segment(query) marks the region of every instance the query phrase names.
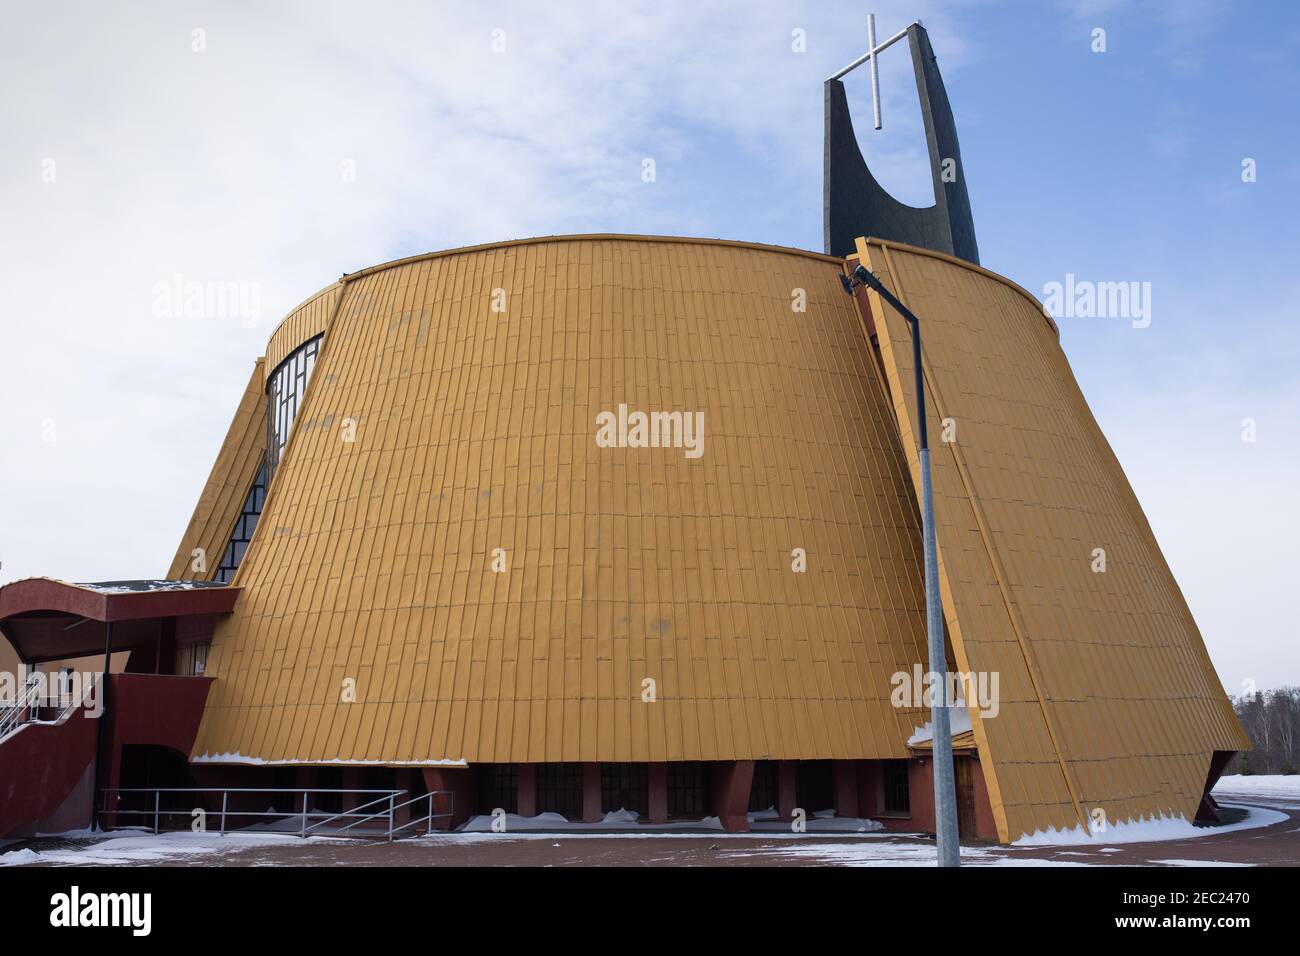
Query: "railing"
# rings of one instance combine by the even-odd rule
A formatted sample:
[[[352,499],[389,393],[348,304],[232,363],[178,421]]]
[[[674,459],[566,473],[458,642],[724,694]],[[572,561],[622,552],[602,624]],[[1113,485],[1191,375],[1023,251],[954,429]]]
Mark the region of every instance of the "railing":
[[[0,702],[0,741],[28,723],[40,721],[41,710],[58,710],[49,722],[56,722],[83,701],[85,693],[79,697],[69,691],[51,695],[47,693],[47,689],[40,675],[33,675],[26,690],[16,700]]]
[[[32,714],[36,713],[36,706],[43,688],[40,683],[33,681],[15,700],[5,702],[4,710],[0,712],[0,740],[14,731],[20,725],[32,719]]]
[[[162,818],[174,816],[194,816],[196,810],[203,812],[206,827],[206,816],[219,812],[218,834],[225,835],[228,831],[227,822],[230,817],[266,817],[295,822],[297,834],[301,837],[320,832],[329,824],[341,820],[352,820],[329,831],[335,835],[348,832],[365,824],[379,824],[365,835],[386,835],[390,841],[413,826],[426,825],[426,835],[433,832],[435,820],[452,819],[452,791],[433,791],[399,802],[408,792],[403,790],[297,789],[273,788],[118,788],[104,790],[104,807],[99,811],[101,826],[105,817],[144,817],[152,819],[152,831],[159,834]],[[300,795],[299,807],[294,809],[249,810],[230,807],[230,797],[250,794]],[[185,808],[163,807],[163,794],[220,794],[220,811],[210,810],[201,805]],[[368,801],[348,810],[336,812],[313,809],[313,796],[338,796],[340,803],[350,795],[354,797],[376,795]],[[134,809],[119,807],[123,794],[152,794],[152,805]],[[417,806],[426,801],[428,810],[419,814],[409,811],[411,819],[398,825],[398,811]],[[435,797],[445,800],[446,811],[435,812]]]

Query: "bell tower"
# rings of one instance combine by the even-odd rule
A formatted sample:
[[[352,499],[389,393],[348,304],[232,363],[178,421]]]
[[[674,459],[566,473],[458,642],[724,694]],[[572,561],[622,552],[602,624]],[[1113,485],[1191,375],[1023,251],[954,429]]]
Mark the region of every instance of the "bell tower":
[[[889,239],[949,254],[978,265],[979,255],[954,118],[927,32],[918,20],[877,46],[873,15],[868,18],[869,51],[825,81],[824,242],[826,253],[843,257],[855,251],[854,239],[861,236]],[[876,130],[881,128],[877,55],[906,36],[910,48],[926,138],[936,200],[933,206],[918,208],[899,202],[878,183],[864,159],[856,137],[842,78],[856,67],[870,62]]]

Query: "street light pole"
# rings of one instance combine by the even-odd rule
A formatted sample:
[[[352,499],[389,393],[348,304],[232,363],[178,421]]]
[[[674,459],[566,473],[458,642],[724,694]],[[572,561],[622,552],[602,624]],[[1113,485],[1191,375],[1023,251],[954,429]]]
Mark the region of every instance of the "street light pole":
[[[865,285],[873,290],[908,322],[912,336],[912,347],[919,428],[919,458],[928,652],[931,687],[932,749],[938,862],[940,866],[960,866],[960,852],[955,793],[943,620],[937,568],[937,551],[921,345],[921,334],[918,318],[886,288],[877,276],[859,264],[850,278],[845,277],[846,290],[851,291],[856,285]]]

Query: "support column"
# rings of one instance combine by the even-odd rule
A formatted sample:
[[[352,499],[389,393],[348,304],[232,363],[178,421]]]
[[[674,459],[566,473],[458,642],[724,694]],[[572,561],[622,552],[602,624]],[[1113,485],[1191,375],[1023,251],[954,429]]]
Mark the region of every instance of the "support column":
[[[441,795],[433,797],[433,812],[443,816],[436,817],[433,823],[435,829],[448,830],[465,822],[477,812],[477,782],[472,767],[433,767],[422,769],[427,790],[431,792],[442,791]]]
[[[909,759],[908,766],[910,821],[912,829],[931,834],[936,833],[935,799],[931,758],[924,757],[916,759]]]
[[[600,764],[593,762],[583,763],[583,822],[593,823],[600,821],[602,817]]]
[[[975,833],[976,838],[1000,841],[997,826],[986,785],[982,763],[976,753],[972,758],[971,768],[973,780],[975,801],[974,814],[976,826]]]
[[[345,767],[342,772],[342,785],[345,792],[342,796],[341,807],[343,812],[350,812],[356,809],[363,801],[357,792],[361,787],[362,776],[360,768],[354,767]],[[352,822],[351,819],[338,821],[344,824]]]
[[[857,799],[858,809],[857,814],[858,818],[873,819],[879,811],[877,794],[880,788],[880,765],[878,761],[861,760],[857,762]]]
[[[537,790],[538,768],[537,764],[524,763],[517,766],[517,798],[518,814],[523,817],[533,817],[537,815]]]
[[[100,786],[106,790],[115,791],[120,786],[121,772],[121,749],[115,740],[110,726],[108,732],[110,736],[106,745],[106,766]],[[118,796],[115,792],[105,796],[101,794],[94,794],[96,807],[102,806],[104,811],[98,824],[105,830],[115,829],[118,824],[117,814],[113,811],[118,803]],[[144,817],[128,814],[123,819],[125,825],[136,825],[143,821]],[[142,807],[132,804],[127,809],[139,809]],[[107,718],[102,714],[97,720],[103,721]]]
[[[650,763],[648,767],[649,800],[648,819],[651,824],[662,824],[668,821],[667,765],[663,763]]]
[[[836,760],[832,763],[834,786],[834,803],[836,815],[840,817],[856,817],[858,813],[858,799],[856,762],[851,760]]]
[[[792,819],[797,805],[796,800],[796,766],[794,761],[785,760],[777,762],[778,794],[777,808],[781,819],[788,821]]]
[[[415,790],[415,779],[417,775],[422,776],[418,770],[412,769],[398,768],[395,773],[396,784],[394,789],[407,791],[406,793],[395,798],[395,804],[405,803],[414,797]],[[396,808],[394,816],[394,826],[402,826],[412,820],[412,812],[427,812],[427,808],[422,802],[418,805],[408,804],[407,806]]]
[[[749,832],[748,807],[754,764],[752,760],[720,761],[713,765],[711,785],[714,811],[726,832]]]
[[[298,766],[294,776],[294,785],[295,789],[307,790],[314,789],[316,785],[315,779],[317,772],[317,768],[310,766]],[[293,803],[295,812],[301,812],[303,794],[295,794]],[[318,809],[315,805],[315,794],[307,795],[309,813]]]

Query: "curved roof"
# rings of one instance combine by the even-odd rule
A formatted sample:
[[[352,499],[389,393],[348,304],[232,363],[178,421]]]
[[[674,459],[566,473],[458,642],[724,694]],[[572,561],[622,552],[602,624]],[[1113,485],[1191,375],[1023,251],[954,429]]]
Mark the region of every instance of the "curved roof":
[[[567,234],[541,237],[532,237],[459,247],[407,256],[370,266],[353,273],[345,273],[340,279],[310,296],[292,310],[273,330],[268,343],[264,373],[268,378],[291,352],[306,341],[324,332],[339,301],[338,294],[346,283],[377,272],[431,259],[545,243],[621,240],[664,243],[708,245],[779,252],[839,264],[842,259],[798,248],[714,238],[656,236],[628,234]]]
[[[123,649],[156,636],[150,631],[143,631],[135,624],[164,617],[228,614],[234,606],[239,589],[205,581],[152,579],[88,583],[73,583],[45,577],[21,579],[0,587],[0,629],[24,661],[33,662],[56,660],[104,650],[105,623],[124,624],[114,635],[116,649]]]

